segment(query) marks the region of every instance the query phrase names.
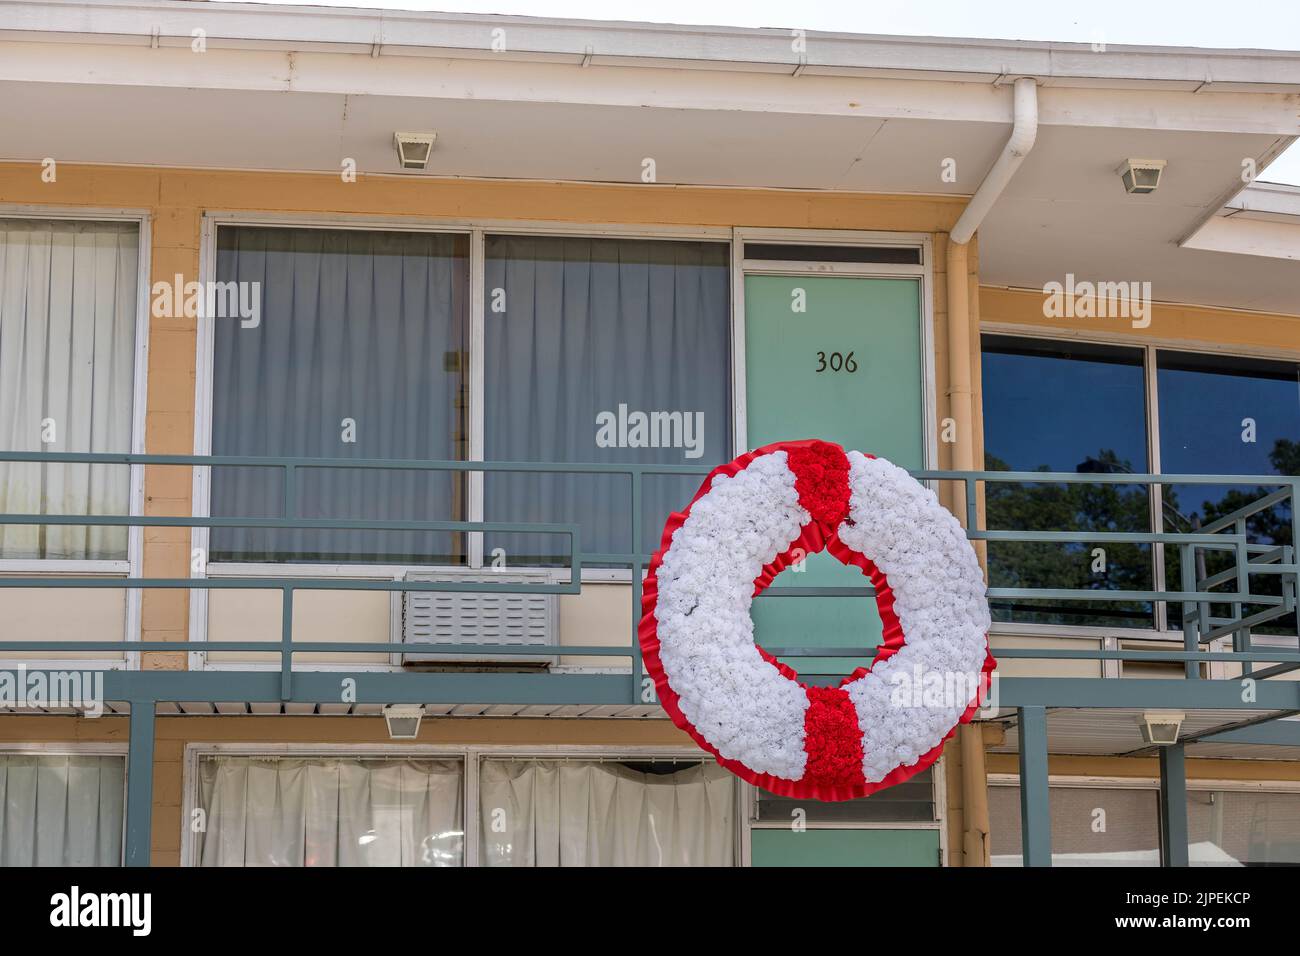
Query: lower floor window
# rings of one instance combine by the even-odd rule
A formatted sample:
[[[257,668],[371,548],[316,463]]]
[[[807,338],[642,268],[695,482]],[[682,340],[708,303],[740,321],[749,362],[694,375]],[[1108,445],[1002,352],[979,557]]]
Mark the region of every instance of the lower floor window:
[[[195,856],[200,866],[460,866],[463,858],[462,764],[459,760],[363,758],[279,758],[216,755],[199,761],[198,800],[204,816]]]
[[[1159,810],[1157,790],[1143,788],[1119,788],[1052,785],[1049,790],[1052,866],[1160,866]],[[990,837],[993,866],[1023,866],[1020,797],[1018,785],[994,785],[989,787]]]
[[[465,866],[468,846],[481,866],[729,866],[738,863],[738,783],[732,775],[711,762],[660,757],[637,761],[591,756],[540,759],[491,755],[460,757],[404,755],[265,755],[200,753],[193,788],[191,864],[204,866]],[[466,843],[465,795],[472,799],[470,841]]]
[[[736,778],[715,764],[608,762],[589,760],[534,760],[486,759],[481,763],[479,782],[483,866],[732,866],[735,861]]]
[[[1049,790],[1053,866],[1160,866],[1160,816],[1157,783],[1151,782],[1138,787],[1052,785]],[[1187,791],[1188,862],[1193,866],[1245,866],[1300,865],[1300,792],[1193,788]],[[1015,783],[989,786],[991,842],[994,865],[1022,866],[1020,792]]]
[[[1300,792],[1273,792],[1218,790],[1195,790],[1188,793],[1188,833],[1190,862],[1208,865],[1289,866],[1300,865]]]
[[[121,755],[59,754],[0,754],[0,866],[120,866],[122,857],[125,761]]]

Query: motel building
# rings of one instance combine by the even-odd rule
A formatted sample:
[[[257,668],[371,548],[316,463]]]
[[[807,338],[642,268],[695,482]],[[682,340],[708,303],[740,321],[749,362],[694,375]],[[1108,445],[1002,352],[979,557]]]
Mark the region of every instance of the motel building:
[[[1254,866],[1300,863],[1300,707],[1295,504],[1300,478],[1300,187],[1268,183],[1268,165],[1300,136],[1300,53],[880,36],[165,0],[0,0],[0,862],[4,865]],[[735,777],[669,719],[637,639],[652,554],[709,472],[750,448],[816,438],[888,459],[931,488],[964,528],[986,577],[996,671],[987,698],[924,771],[867,797],[834,802],[784,797]],[[871,659],[885,627],[870,579],[812,552],[752,602],[755,639],[809,685],[832,685]]]

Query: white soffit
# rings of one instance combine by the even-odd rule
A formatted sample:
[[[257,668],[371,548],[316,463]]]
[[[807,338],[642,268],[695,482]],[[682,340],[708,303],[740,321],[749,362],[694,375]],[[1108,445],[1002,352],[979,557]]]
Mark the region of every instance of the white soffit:
[[[1300,187],[1258,181],[1251,184],[1183,243],[1183,248],[1300,261]],[[1291,284],[1297,301],[1292,311],[1300,311],[1300,271],[1296,271]]]
[[[661,26],[158,0],[0,0],[0,160],[336,172],[348,158],[365,174],[642,183],[643,159],[654,158],[658,185],[745,186],[969,197],[996,158],[1011,126],[1011,80],[1026,73],[1041,78],[1039,142],[981,229],[981,278],[986,284],[1035,289],[1072,271],[1079,279],[1150,280],[1154,299],[1300,315],[1286,223],[1274,209],[1220,209],[1239,190],[1243,159],[1262,169],[1299,134],[1300,53],[1219,51],[914,38],[808,34],[803,62],[792,49],[790,31]],[[425,173],[399,172],[391,143],[395,129],[437,129],[438,142]],[[1132,155],[1168,161],[1161,188],[1151,196],[1127,196],[1114,169]],[[204,30],[205,53],[191,51],[192,31]],[[490,50],[495,29],[504,29],[505,51]],[[946,159],[956,162],[955,182],[940,176]]]

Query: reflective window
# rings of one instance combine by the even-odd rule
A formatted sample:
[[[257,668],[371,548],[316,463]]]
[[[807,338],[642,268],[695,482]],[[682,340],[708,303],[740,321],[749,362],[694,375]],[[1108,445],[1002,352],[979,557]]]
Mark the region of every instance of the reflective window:
[[[1170,351],[1160,351],[1157,355],[1161,472],[1175,474],[1300,475],[1300,364]],[[1262,545],[1292,544],[1292,509],[1290,501],[1264,508],[1256,503],[1278,488],[1251,483],[1238,485],[1167,485],[1162,511],[1166,531],[1196,531],[1230,515],[1242,514],[1251,542]],[[1234,566],[1229,553],[1198,550],[1195,571],[1199,580]],[[1166,579],[1171,589],[1180,589],[1182,557],[1178,548],[1166,549]],[[1280,595],[1280,580],[1277,575],[1257,574],[1250,579],[1252,594]],[[1295,631],[1294,614],[1256,629]],[[1169,626],[1182,627],[1177,606],[1171,606]],[[1213,614],[1227,615],[1228,607],[1213,606]],[[1247,614],[1265,609],[1259,605],[1245,608]]]
[[[1047,471],[1103,475],[1148,472],[1147,431],[1142,350],[991,335],[983,337],[983,400],[985,467],[989,471]],[[986,489],[987,528],[1001,530],[1147,532],[1151,530],[1149,495],[1145,486],[1124,484],[1021,484],[989,482]],[[990,542],[987,553],[991,587],[1114,590],[1148,590],[1152,588],[1151,550],[1147,545],[1108,544],[1100,554],[1093,543],[1044,543]],[[1151,604],[1113,600],[1089,602],[995,599],[991,604],[995,621],[1151,627]]]

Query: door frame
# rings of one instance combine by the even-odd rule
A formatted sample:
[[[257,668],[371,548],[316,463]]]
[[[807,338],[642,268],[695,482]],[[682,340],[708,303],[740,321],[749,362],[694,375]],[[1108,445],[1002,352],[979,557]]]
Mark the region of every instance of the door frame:
[[[733,443],[736,456],[747,452],[747,393],[745,309],[745,278],[750,275],[811,275],[843,277],[912,279],[919,283],[920,345],[922,361],[923,466],[928,469],[937,467],[937,403],[934,346],[933,243],[930,233],[839,230],[751,228],[738,227],[732,230],[732,291]],[[806,261],[780,261],[745,259],[745,241],[827,246],[831,245],[912,248],[920,251],[920,265],[876,263],[841,263]]]

